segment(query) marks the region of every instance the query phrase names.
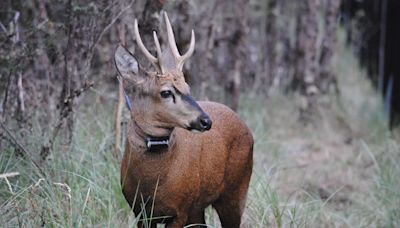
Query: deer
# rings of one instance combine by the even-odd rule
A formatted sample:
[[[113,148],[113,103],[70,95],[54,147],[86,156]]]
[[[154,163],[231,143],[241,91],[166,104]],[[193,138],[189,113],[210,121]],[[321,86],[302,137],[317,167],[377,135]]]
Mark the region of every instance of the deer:
[[[157,57],[150,53],[143,43],[140,35],[137,20],[134,21],[134,32],[137,45],[146,58],[156,70],[143,69],[134,56],[123,45],[118,45],[114,55],[114,59],[118,75],[125,88],[133,88],[132,94],[127,95],[127,99],[132,100],[124,154],[122,158],[120,173],[122,193],[136,216],[141,216],[138,226],[144,226],[145,216],[151,216],[150,226],[155,228],[157,223],[164,223],[166,227],[182,227],[186,225],[205,225],[205,209],[211,205],[216,211],[223,227],[240,227],[253,167],[253,137],[250,130],[234,111],[222,104],[209,101],[194,101],[183,73],[183,64],[193,55],[195,43],[194,29],[192,30],[190,44],[186,53],[182,55],[178,51],[172,27],[166,12],[164,16],[167,31],[166,48],[162,51],[156,32],[153,33]]]

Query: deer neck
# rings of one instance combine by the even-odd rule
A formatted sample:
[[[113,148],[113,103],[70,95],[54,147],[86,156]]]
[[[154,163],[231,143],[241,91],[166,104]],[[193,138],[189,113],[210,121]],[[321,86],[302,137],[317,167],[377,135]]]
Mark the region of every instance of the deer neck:
[[[165,151],[165,149],[168,149],[170,136],[174,128],[166,128],[158,125],[148,119],[144,118],[138,113],[132,112],[132,121],[131,125],[132,139],[134,141],[134,145],[148,152],[156,152]]]

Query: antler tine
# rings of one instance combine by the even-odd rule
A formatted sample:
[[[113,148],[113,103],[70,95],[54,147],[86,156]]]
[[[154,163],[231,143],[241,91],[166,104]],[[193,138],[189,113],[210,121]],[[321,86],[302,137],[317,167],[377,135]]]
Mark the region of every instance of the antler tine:
[[[194,30],[192,30],[191,35],[191,39],[188,51],[182,56],[179,62],[179,68],[182,69],[184,62],[192,56],[194,51],[195,43],[195,39]]]
[[[154,41],[156,46],[157,56],[161,56],[162,52],[161,53],[161,48],[157,35],[156,31],[153,31],[153,35]]]
[[[177,48],[175,39],[174,35],[173,30],[166,12],[164,12],[164,15],[166,23],[167,31],[167,35],[169,43],[171,49],[173,54],[177,59],[181,57]]]
[[[180,54],[177,48],[175,39],[172,27],[167,14],[168,13],[164,12],[165,22],[166,20],[167,34],[170,48],[171,48],[172,53],[176,59],[177,69],[182,70],[183,65],[186,60],[191,57],[194,51],[195,40],[194,31],[192,30],[191,36],[191,40],[189,48],[187,52],[182,56]]]
[[[155,67],[159,67],[157,66],[158,62],[158,59],[151,54],[146,48],[143,43],[139,33],[138,24],[137,19],[135,19],[134,24],[134,31],[136,38],[136,40],[137,44],[143,53],[148,59]]]
[[[163,63],[161,57],[162,56],[161,47],[158,39],[157,34],[154,30],[153,32],[153,36],[156,47],[157,54],[158,58],[158,64],[160,68],[162,73],[166,73],[164,71]]]

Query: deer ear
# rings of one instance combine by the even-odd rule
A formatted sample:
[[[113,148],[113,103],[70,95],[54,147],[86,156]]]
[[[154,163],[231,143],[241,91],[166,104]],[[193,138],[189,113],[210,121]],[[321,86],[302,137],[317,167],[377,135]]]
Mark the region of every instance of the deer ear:
[[[123,79],[127,79],[128,81],[132,81],[138,83],[143,79],[139,74],[139,66],[138,62],[134,56],[124,47],[120,45],[119,45],[115,52],[114,59],[116,67],[119,73]]]

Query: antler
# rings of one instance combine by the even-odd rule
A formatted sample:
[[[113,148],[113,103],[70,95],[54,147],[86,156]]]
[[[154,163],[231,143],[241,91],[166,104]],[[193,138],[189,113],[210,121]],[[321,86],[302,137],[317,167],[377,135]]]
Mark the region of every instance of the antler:
[[[181,71],[185,62],[193,55],[194,50],[195,40],[194,32],[192,29],[191,35],[191,39],[188,51],[183,55],[181,56],[176,45],[174,34],[168,17],[166,12],[163,13],[165,18],[167,29],[167,36],[170,49],[174,58],[175,68]],[[157,54],[157,58],[152,55],[146,48],[143,43],[139,33],[138,24],[137,20],[135,18],[134,25],[134,31],[136,38],[137,44],[143,53],[156,69],[160,69],[161,73],[165,73],[167,67],[163,65],[162,54],[160,44],[157,35],[155,31],[153,31],[153,36],[156,47]]]
[[[159,60],[150,53],[146,48],[143,43],[140,35],[139,32],[137,19],[135,19],[134,24],[134,31],[136,39],[137,44],[145,56],[152,64],[152,65],[158,69],[160,69]],[[159,42],[157,36],[155,32],[153,32],[153,36],[155,40],[156,44],[158,57],[159,55],[160,57],[159,52],[161,53],[161,50],[157,50],[159,49]]]
[[[194,51],[195,39],[194,32],[192,29],[191,35],[191,39],[189,48],[187,52],[182,56],[180,54],[177,48],[175,39],[171,24],[170,23],[169,19],[166,12],[164,13],[167,29],[167,34],[170,48],[175,58],[176,68],[181,71],[186,60],[190,58],[192,55]]]

